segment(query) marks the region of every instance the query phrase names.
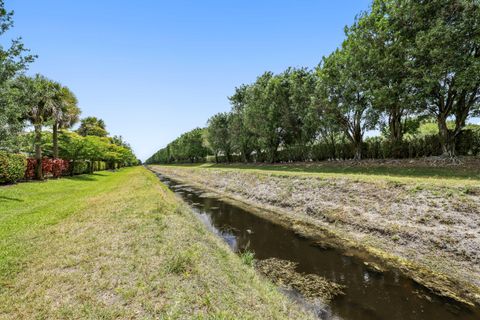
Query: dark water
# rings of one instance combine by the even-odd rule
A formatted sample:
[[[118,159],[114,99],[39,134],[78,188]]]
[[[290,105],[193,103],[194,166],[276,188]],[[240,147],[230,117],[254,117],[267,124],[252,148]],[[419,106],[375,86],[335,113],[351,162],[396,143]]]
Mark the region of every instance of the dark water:
[[[345,295],[335,298],[329,307],[318,307],[314,310],[321,319],[353,319],[370,320],[374,319],[403,320],[429,319],[433,320],[468,319],[480,319],[480,310],[472,310],[451,300],[438,297],[396,271],[388,271],[380,274],[368,270],[363,261],[337,249],[327,249],[319,247],[289,230],[259,217],[245,210],[215,198],[203,197],[201,190],[186,186],[159,175],[160,179],[193,208],[197,215],[211,231],[223,238],[234,251],[240,252],[246,249],[255,252],[255,259],[264,259],[272,257],[298,262],[298,272],[313,273],[346,286]],[[296,295],[297,299],[303,300]]]

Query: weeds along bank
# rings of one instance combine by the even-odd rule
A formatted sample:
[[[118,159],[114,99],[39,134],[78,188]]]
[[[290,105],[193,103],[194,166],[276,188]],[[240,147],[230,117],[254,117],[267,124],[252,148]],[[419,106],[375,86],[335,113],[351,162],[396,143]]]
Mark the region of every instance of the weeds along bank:
[[[257,275],[252,267],[247,266],[219,239],[205,228],[183,204],[153,174],[142,167],[122,168],[114,173],[109,171],[40,183],[36,182],[0,187],[0,288],[0,319],[31,319],[39,316],[46,319],[84,318],[125,319],[310,319],[272,285]]]
[[[343,245],[361,248],[381,258],[391,266],[398,267],[410,277],[441,295],[448,296],[467,303],[480,303],[480,248],[478,212],[480,212],[480,188],[477,180],[459,179],[434,179],[410,177],[394,177],[356,174],[350,177],[337,174],[305,174],[282,171],[278,172],[270,171],[168,166],[151,166],[153,170],[183,182],[197,185],[261,208],[269,209],[268,218],[288,226],[303,235],[314,237],[327,232]]]

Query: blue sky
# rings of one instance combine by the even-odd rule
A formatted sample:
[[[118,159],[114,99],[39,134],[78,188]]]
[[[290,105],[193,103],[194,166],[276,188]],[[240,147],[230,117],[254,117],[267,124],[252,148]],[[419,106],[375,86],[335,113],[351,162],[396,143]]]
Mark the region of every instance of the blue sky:
[[[77,95],[83,116],[96,116],[104,119],[111,134],[120,134],[132,145],[137,155],[143,160],[182,133],[198,126],[204,126],[209,117],[215,113],[229,110],[228,96],[232,94],[235,86],[252,82],[264,71],[280,72],[289,66],[313,66],[342,43],[344,26],[353,23],[356,14],[369,8],[370,0],[319,0],[195,1],[175,0],[165,1],[143,0],[136,1],[52,0],[6,0],[6,7],[15,11],[15,27],[7,34],[12,37],[21,35],[27,47],[40,57],[30,68],[29,73],[41,73],[71,88]]]

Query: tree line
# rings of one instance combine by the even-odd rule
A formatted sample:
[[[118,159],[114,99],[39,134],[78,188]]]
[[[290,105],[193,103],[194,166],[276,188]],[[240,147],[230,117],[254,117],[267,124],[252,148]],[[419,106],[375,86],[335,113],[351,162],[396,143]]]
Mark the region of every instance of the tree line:
[[[80,128],[75,131],[70,130],[80,119],[81,111],[76,97],[72,91],[67,87],[42,75],[28,76],[24,74],[30,64],[35,60],[36,56],[31,54],[24,46],[20,39],[13,39],[9,48],[0,47],[0,149],[2,161],[0,171],[9,172],[9,165],[17,167],[16,172],[20,172],[21,164],[27,165],[26,161],[12,154],[18,153],[32,156],[35,160],[33,164],[36,179],[44,179],[45,157],[68,160],[71,173],[79,172],[78,167],[81,163],[88,161],[91,172],[95,168],[94,163],[105,162],[105,167],[113,168],[135,164],[139,163],[130,146],[120,137],[109,137],[104,121],[91,116],[81,120]],[[0,36],[4,36],[7,31],[13,26],[13,12],[6,10],[4,6],[4,1],[0,1]]]
[[[266,72],[258,77],[254,83],[238,86],[230,98],[231,111],[212,116],[204,133],[205,141],[204,145],[217,160],[228,161],[237,160],[284,161],[374,157],[401,157],[439,155],[452,158],[457,154],[474,154],[480,147],[480,131],[477,126],[468,124],[468,119],[480,115],[480,3],[474,0],[374,0],[369,10],[358,15],[353,24],[345,28],[345,39],[340,47],[320,62],[316,68],[290,68],[278,74]],[[169,145],[152,156],[148,162],[184,161]],[[436,124],[436,132],[430,136],[419,136],[419,128]],[[366,139],[366,133],[373,130],[382,134],[376,137]],[[198,157],[206,152],[202,149]]]

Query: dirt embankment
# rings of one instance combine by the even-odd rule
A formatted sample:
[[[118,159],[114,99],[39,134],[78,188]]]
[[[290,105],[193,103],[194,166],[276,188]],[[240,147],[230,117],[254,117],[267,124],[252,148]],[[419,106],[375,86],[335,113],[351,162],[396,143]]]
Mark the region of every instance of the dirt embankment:
[[[251,171],[171,167],[153,167],[154,170],[173,178],[209,189],[224,195],[277,213],[279,220],[307,236],[314,237],[316,232],[327,232],[345,245],[362,249],[380,258],[392,267],[400,268],[405,274],[439,294],[470,304],[480,304],[480,187],[447,186],[425,182],[400,182],[382,178],[366,179],[287,174]]]

